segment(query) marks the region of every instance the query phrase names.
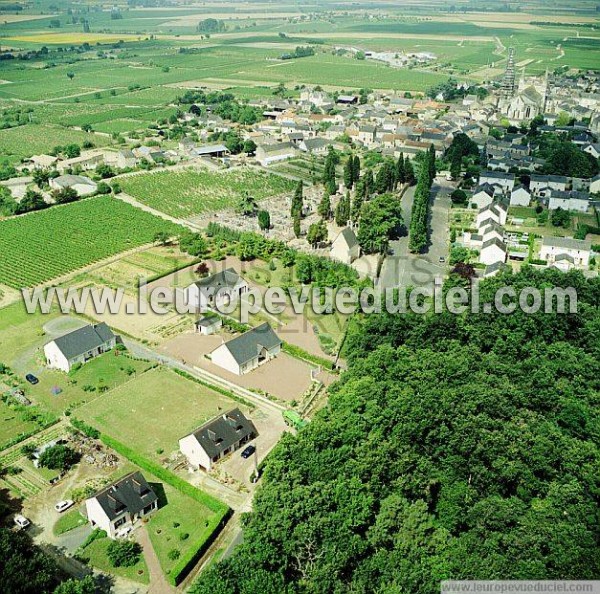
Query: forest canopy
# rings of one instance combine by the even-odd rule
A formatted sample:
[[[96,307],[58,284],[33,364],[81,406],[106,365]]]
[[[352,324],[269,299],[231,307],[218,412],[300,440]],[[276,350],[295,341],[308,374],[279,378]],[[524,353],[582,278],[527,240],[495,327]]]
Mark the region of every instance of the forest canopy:
[[[507,274],[482,282],[482,295],[501,284],[544,287],[553,284],[578,288],[579,312],[567,315],[397,315],[375,314],[354,322],[347,343],[349,367],[331,393],[329,403],[298,436],[287,435],[269,458],[252,513],[246,517],[244,541],[228,559],[211,567],[194,586],[193,594],[370,593],[437,593],[442,579],[596,579],[600,573],[599,543],[600,453],[600,279],[587,280],[579,273],[535,272],[526,267],[519,275]]]

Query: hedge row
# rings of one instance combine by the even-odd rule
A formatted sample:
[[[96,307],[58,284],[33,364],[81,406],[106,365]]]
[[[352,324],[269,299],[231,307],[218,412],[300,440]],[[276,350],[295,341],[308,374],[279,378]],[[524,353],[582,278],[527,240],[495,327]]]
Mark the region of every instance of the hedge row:
[[[127,446],[107,435],[102,433],[100,439],[108,446],[127,458],[133,463],[175,488],[184,494],[199,502],[215,513],[223,513],[228,507],[216,499],[193,486],[162,466],[146,458]]]
[[[334,363],[327,359],[314,355],[295,345],[285,342],[284,341],[282,348],[283,351],[291,356],[320,366],[324,369],[330,370],[334,370]]]
[[[207,528],[197,543],[188,550],[187,554],[183,555],[175,566],[171,570],[168,576],[169,582],[174,586],[178,586],[203,556],[214,541],[225,525],[232,513],[232,509],[228,508],[225,514],[217,514],[210,519]]]
[[[101,434],[101,441],[135,464],[187,496],[202,504],[216,514],[209,520],[209,524],[200,541],[183,556],[169,574],[168,579],[175,586],[181,582],[210,546],[231,515],[232,510],[226,505],[183,480],[170,471],[141,455],[127,446],[105,434]]]

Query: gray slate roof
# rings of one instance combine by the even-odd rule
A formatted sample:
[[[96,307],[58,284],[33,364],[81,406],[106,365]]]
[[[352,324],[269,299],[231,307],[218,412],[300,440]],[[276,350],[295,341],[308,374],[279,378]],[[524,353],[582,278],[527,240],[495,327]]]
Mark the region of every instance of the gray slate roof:
[[[591,250],[591,246],[592,244],[590,240],[579,240],[570,238],[550,237],[544,237],[542,244],[544,246],[576,250]]]
[[[68,360],[72,359],[99,347],[115,338],[114,334],[105,322],[93,325],[88,325],[57,338],[54,341],[58,348]]]
[[[245,417],[239,409],[236,408],[210,421],[192,433],[206,453],[209,457],[213,458],[243,439],[256,437],[258,433],[253,423]]]
[[[241,278],[233,268],[228,268],[228,269],[221,271],[196,282],[195,285],[200,288],[212,288],[216,291],[223,288],[234,288]]]
[[[269,350],[281,345],[282,342],[267,322],[253,329],[252,329],[237,337],[225,343],[228,349],[236,361],[240,366],[257,357],[260,352],[263,348]]]
[[[94,497],[98,502],[111,521],[127,511],[131,514],[137,513],[157,500],[157,496],[141,473],[137,471],[129,474],[94,495]]]

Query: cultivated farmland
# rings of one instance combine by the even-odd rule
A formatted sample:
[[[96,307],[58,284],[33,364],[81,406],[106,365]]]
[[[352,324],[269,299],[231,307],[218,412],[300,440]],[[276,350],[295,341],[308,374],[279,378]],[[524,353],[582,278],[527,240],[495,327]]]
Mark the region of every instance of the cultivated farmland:
[[[16,288],[36,285],[58,277],[105,258],[153,241],[156,232],[165,231],[175,235],[182,231],[179,227],[109,196],[102,196],[17,217],[0,222],[0,252],[3,256],[0,262],[0,283]]]
[[[221,172],[213,172],[188,169],[183,171],[166,171],[137,175],[121,179],[120,184],[123,190],[140,202],[167,214],[180,218],[186,218],[194,215],[226,209],[235,206],[243,192],[247,191],[258,201],[281,194],[288,194],[293,191],[295,184],[290,180],[258,170],[233,170]]]

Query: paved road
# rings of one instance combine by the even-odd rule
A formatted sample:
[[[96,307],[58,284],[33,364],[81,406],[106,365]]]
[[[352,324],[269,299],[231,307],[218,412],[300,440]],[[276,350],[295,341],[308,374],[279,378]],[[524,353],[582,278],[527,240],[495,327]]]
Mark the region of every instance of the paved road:
[[[421,255],[410,254],[408,248],[408,234],[390,243],[390,247],[392,254],[387,257],[382,267],[380,278],[380,284],[381,288],[420,286],[429,286],[433,289],[433,283],[436,276],[442,276],[447,272],[446,265],[439,262],[441,256],[448,262],[448,214],[451,204],[449,195],[453,188],[450,184],[439,177],[435,180],[432,190],[430,217],[431,236],[429,245]],[[414,200],[415,188],[411,187],[405,194],[402,200],[404,221],[407,229],[410,225],[412,205]]]

